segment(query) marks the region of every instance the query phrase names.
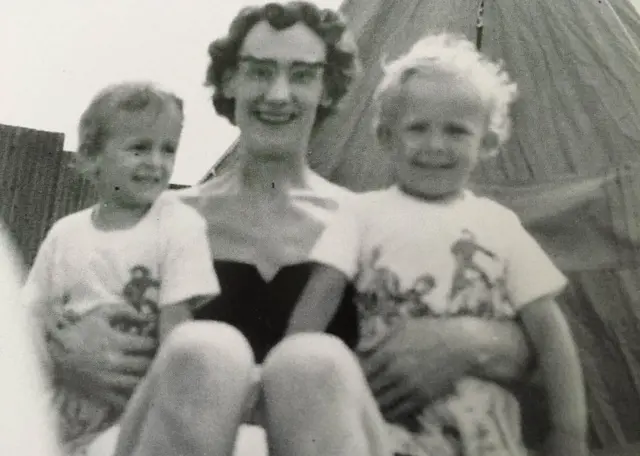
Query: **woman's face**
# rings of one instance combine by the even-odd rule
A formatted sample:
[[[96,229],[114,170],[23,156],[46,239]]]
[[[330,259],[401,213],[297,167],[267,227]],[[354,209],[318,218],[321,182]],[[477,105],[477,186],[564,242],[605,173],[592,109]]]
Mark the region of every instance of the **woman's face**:
[[[236,101],[235,120],[241,131],[241,137],[245,147],[250,153],[280,158],[293,154],[306,153],[310,134],[314,123],[318,106],[326,101],[323,78],[326,61],[326,45],[316,33],[303,23],[299,22],[284,30],[276,30],[265,21],[256,24],[246,37],[240,50],[238,68],[227,84],[226,95]]]

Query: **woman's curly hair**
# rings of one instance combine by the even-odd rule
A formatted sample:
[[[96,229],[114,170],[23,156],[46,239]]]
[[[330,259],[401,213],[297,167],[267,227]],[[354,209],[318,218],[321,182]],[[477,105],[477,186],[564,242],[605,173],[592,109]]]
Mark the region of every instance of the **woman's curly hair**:
[[[261,6],[244,7],[232,21],[227,35],[212,42],[209,46],[208,51],[210,62],[207,70],[205,86],[213,88],[212,100],[215,110],[235,125],[235,99],[226,97],[223,92],[223,85],[229,70],[236,70],[239,52],[246,37],[254,26],[265,19],[274,29],[283,30],[301,21],[314,31],[327,45],[327,64],[325,68],[324,81],[328,96],[331,102],[328,106],[318,106],[316,123],[320,123],[333,112],[360,71],[356,42],[347,28],[345,19],[338,13],[329,9],[322,9],[312,3],[303,1],[293,1],[286,3],[271,3]]]

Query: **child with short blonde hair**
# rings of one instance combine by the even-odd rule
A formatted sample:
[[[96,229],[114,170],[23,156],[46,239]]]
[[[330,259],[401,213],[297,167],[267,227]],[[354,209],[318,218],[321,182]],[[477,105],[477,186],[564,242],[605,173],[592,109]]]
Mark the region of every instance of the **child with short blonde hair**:
[[[565,319],[554,299],[566,287],[566,280],[512,211],[489,199],[474,195],[467,187],[471,175],[479,160],[495,154],[510,136],[509,108],[518,90],[502,66],[487,59],[465,38],[450,34],[438,34],[422,39],[405,55],[387,65],[385,76],[376,93],[375,133],[382,147],[390,153],[396,185],[388,189],[361,194],[344,206],[316,244],[310,257],[318,265],[291,319],[288,333],[322,330],[333,315],[347,282],[355,281],[362,338],[358,349],[364,354],[377,347],[409,320],[422,317],[451,318],[467,315],[495,319],[520,319],[534,346],[550,404],[551,433],[544,454],[555,456],[586,456],[586,410],[584,388],[577,350]],[[519,406],[515,398],[500,385],[471,375],[458,381],[452,394],[437,400],[421,412],[411,424],[389,423],[388,428],[395,455],[427,456],[462,455],[524,456],[527,452],[522,442]]]
[[[79,130],[78,169],[95,185],[99,201],[91,207],[60,219],[47,234],[40,248],[23,290],[23,298],[45,332],[45,319],[71,324],[106,303],[127,307],[141,314],[141,325],[124,324],[118,326],[121,330],[157,336],[160,341],[178,324],[191,318],[191,310],[220,292],[209,252],[205,222],[196,211],[165,191],[172,175],[183,123],[183,104],[179,98],[150,84],[137,82],[113,85],[98,93],[80,118]],[[55,394],[54,403],[60,415],[62,437],[70,453],[81,453],[95,437],[118,420],[122,410],[73,389],[57,379],[52,371]]]

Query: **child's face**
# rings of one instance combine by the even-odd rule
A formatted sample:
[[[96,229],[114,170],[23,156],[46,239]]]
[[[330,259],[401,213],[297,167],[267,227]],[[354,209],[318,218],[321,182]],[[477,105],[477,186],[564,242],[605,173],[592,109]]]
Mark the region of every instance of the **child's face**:
[[[402,95],[398,97],[398,114],[392,127],[378,132],[383,146],[392,151],[396,182],[406,191],[417,196],[433,199],[455,195],[465,187],[482,151],[491,144],[488,131],[488,110],[472,84],[462,78],[439,72],[411,76],[405,84]]]
[[[102,200],[123,207],[137,207],[149,205],[167,188],[174,168],[175,156],[182,130],[181,117],[176,107],[166,106],[161,110],[150,108],[136,112],[120,112],[114,116],[114,120],[110,126],[110,133],[100,154],[96,159],[96,185]]]

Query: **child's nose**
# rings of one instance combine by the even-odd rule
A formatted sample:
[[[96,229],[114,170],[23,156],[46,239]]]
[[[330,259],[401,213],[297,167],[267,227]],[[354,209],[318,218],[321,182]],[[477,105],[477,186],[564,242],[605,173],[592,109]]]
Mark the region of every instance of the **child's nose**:
[[[151,153],[147,155],[147,163],[152,166],[159,168],[163,167],[165,163],[165,159],[164,152],[159,148],[153,149]]]
[[[431,132],[425,135],[424,145],[426,150],[432,152],[440,152],[445,150],[446,141],[445,140],[444,135],[440,134],[436,132]]]

